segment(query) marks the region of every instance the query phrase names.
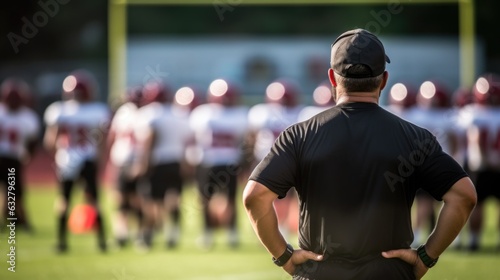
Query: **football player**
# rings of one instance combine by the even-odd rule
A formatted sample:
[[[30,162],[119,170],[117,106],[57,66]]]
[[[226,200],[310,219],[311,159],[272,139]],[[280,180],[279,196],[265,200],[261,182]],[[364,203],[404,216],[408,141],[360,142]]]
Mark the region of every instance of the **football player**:
[[[500,189],[498,185],[500,181],[500,77],[494,74],[489,73],[479,77],[473,87],[474,103],[467,107],[468,116],[467,129],[467,152],[468,168],[475,176],[475,182],[478,198],[478,203],[472,214],[469,222],[470,230],[470,237],[469,250],[474,251],[479,250],[483,223],[484,209],[484,203],[487,198],[492,197],[500,199]],[[498,225],[500,228],[500,220]],[[500,239],[498,244],[500,247]]]
[[[12,77],[5,79],[1,86],[0,93],[0,168],[3,172],[0,176],[0,185],[4,185],[6,191],[3,191],[4,199],[3,214],[5,218],[17,218],[16,224],[29,232],[32,230],[25,207],[23,195],[25,186],[23,179],[24,167],[33,156],[38,140],[38,136],[40,129],[40,123],[38,115],[31,109],[24,105],[30,94],[30,88],[26,82],[17,78]]]
[[[110,148],[110,163],[117,169],[116,190],[116,198],[118,206],[118,211],[113,223],[115,238],[119,247],[124,247],[129,239],[129,231],[128,220],[131,215],[136,217],[140,229],[142,221],[142,211],[139,197],[138,196],[138,179],[132,177],[132,168],[138,157],[138,144],[134,132],[134,126],[138,119],[138,110],[143,104],[142,91],[142,87],[131,87],[127,93],[127,101],[117,109],[112,120],[110,130],[108,137],[108,145]]]
[[[141,108],[138,113],[139,124],[135,129],[134,133],[141,148],[139,164],[137,166],[136,176],[146,177],[149,184],[144,190],[144,199],[143,208],[145,212],[145,220],[143,234],[143,240],[146,250],[152,246],[153,234],[155,227],[162,225],[167,214],[172,217],[171,224],[166,243],[167,247],[172,248],[177,245],[180,232],[180,200],[183,184],[183,179],[181,170],[184,163],[184,150],[191,136],[186,111],[181,108],[172,105],[173,94],[165,83],[151,82],[144,86],[143,91],[144,100],[148,104]]]
[[[207,103],[199,106],[192,111],[189,121],[194,134],[195,140],[201,152],[197,169],[197,175],[198,185],[202,201],[204,220],[204,232],[202,244],[206,248],[210,248],[213,244],[213,231],[219,227],[227,227],[229,231],[229,245],[234,248],[240,244],[237,229],[236,197],[238,176],[240,173],[240,165],[242,154],[242,147],[247,128],[247,108],[240,105],[240,96],[239,89],[234,85],[222,79],[216,79],[210,85],[207,92]]]
[[[57,175],[59,182],[60,193],[57,205],[57,237],[58,241],[56,250],[61,253],[67,251],[67,223],[70,198],[74,184],[81,178],[85,181],[85,202],[96,209],[96,228],[99,250],[105,251],[106,247],[103,218],[98,206],[98,172],[104,163],[103,159],[106,143],[106,136],[109,128],[110,114],[108,106],[95,100],[97,93],[97,84],[92,74],[84,70],[76,70],[64,79],[62,86],[64,101],[59,101],[50,105],[43,114],[47,126],[44,138],[44,145],[49,152],[54,153]]]

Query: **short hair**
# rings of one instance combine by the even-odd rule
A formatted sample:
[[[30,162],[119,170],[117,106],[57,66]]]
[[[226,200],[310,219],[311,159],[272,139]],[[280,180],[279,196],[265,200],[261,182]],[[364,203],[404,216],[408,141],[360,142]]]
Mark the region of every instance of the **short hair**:
[[[346,92],[370,92],[375,90],[381,85],[383,78],[383,74],[374,77],[364,78],[351,78],[341,76],[335,72],[335,77],[337,84],[341,84],[343,88],[345,88]],[[372,71],[365,65],[361,64],[352,65],[348,70],[349,75],[354,75],[352,76],[360,75],[364,75],[368,71]]]

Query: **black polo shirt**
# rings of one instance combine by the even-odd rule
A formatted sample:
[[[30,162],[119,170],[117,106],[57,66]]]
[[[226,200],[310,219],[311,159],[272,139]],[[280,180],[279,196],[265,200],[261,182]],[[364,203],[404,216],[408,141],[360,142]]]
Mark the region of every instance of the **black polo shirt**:
[[[416,190],[421,187],[439,201],[455,182],[467,175],[457,162],[442,150],[434,136],[427,130],[410,123],[388,112],[374,103],[349,103],[336,106],[321,113],[304,122],[289,127],[279,136],[267,157],[256,167],[250,178],[266,186],[281,198],[294,186],[299,194],[300,204],[299,247],[330,257],[354,261],[380,256],[381,252],[392,249],[409,248],[413,240],[411,221],[411,208]]]

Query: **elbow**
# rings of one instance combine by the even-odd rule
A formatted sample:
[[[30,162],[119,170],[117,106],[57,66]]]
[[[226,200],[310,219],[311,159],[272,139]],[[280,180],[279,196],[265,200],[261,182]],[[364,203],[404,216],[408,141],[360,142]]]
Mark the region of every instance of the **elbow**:
[[[243,192],[243,198],[242,196],[244,206],[247,211],[260,210],[269,208],[270,210],[273,206],[273,201],[277,198],[276,194],[263,185],[254,181],[250,180],[247,184]]]
[[[445,203],[451,203],[456,209],[460,209],[464,213],[471,213],[477,203],[477,195],[475,187],[470,178],[466,177],[458,181],[445,196],[444,199]]]
[[[254,204],[255,206],[255,201],[257,200],[254,194],[250,191],[249,190],[247,186],[243,192],[243,204],[246,210],[247,209],[251,209]]]
[[[460,203],[461,203],[463,208],[467,210],[469,213],[472,212],[476,205],[478,200],[477,195],[476,189],[472,183],[470,183],[470,184],[464,193],[463,192],[461,196]]]
[[[477,194],[474,188],[472,193],[466,198],[466,202],[465,203],[471,211],[474,209],[477,204],[478,198],[477,199]]]

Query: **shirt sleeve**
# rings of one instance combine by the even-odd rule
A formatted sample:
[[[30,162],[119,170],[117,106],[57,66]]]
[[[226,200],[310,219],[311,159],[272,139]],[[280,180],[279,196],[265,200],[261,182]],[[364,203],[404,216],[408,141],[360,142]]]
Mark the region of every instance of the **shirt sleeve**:
[[[419,148],[419,150],[425,157],[423,164],[418,168],[416,174],[419,187],[425,190],[437,200],[441,201],[444,194],[459,180],[464,177],[469,176],[463,169],[451,156],[444,152],[434,136],[430,141],[424,142]]]
[[[259,182],[277,194],[279,198],[284,198],[290,188],[294,186],[296,181],[298,164],[295,146],[297,144],[294,140],[293,132],[289,129],[288,129],[281,133],[268,154],[257,166],[252,173],[249,179]]]

